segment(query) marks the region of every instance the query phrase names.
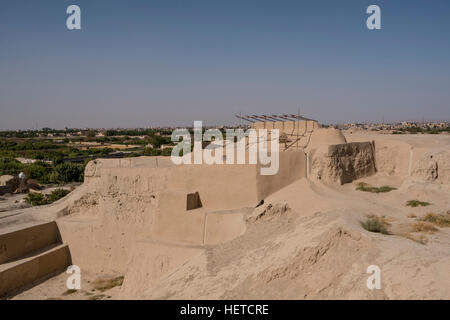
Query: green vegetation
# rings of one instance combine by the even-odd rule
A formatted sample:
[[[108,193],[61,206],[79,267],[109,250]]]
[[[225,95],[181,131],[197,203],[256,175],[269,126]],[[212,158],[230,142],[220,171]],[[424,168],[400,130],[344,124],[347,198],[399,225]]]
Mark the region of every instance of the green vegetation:
[[[115,129],[106,131],[91,129],[68,129],[58,130],[44,127],[42,130],[10,131],[0,131],[0,175],[17,175],[21,172],[25,173],[27,177],[37,180],[40,184],[60,184],[72,182],[82,182],[85,165],[91,160],[98,158],[113,158],[147,156],[170,156],[174,145],[171,139],[172,129],[133,129],[129,130]],[[211,142],[203,140],[203,149]],[[25,161],[19,162],[18,158],[25,158]],[[224,133],[226,129],[219,129]],[[193,147],[193,140],[191,146],[191,152]],[[189,132],[193,133],[191,128]]]
[[[377,217],[369,217],[365,222],[361,222],[362,227],[366,230],[372,232],[384,234],[389,234],[387,227],[388,225],[384,219]]]
[[[52,191],[49,195],[46,195],[39,193],[30,192],[25,199],[26,202],[34,206],[45,205],[52,203],[62,198],[67,195],[70,191],[63,189],[57,189]]]
[[[43,194],[39,193],[30,192],[25,199],[26,202],[34,206],[44,205],[47,204],[45,197]]]
[[[450,132],[450,127],[442,128],[434,128],[427,126],[423,128],[421,127],[415,126],[411,126],[413,127],[405,128],[401,128],[396,131],[392,132],[395,134],[407,133],[414,134],[422,133],[425,134],[438,134],[442,132]]]
[[[172,148],[167,148],[163,149],[161,153],[163,157],[164,156],[170,156],[172,152]]]
[[[406,206],[414,207],[423,206],[427,206],[431,204],[427,202],[423,202],[418,200],[409,200],[408,202],[407,200]]]
[[[40,184],[57,183],[82,182],[84,178],[84,170],[85,164],[62,163],[55,165],[41,161],[37,161],[31,164],[22,164],[17,160],[10,158],[0,158],[0,175],[16,175],[23,171],[30,179],[36,179]]]
[[[4,140],[0,140],[0,150],[11,151],[37,150],[57,149],[62,147],[62,145],[59,145],[47,140],[40,141],[28,140],[24,141]]]
[[[446,215],[442,214],[428,213],[421,219],[419,220],[429,222],[440,227],[450,227],[450,214],[447,213]]]
[[[57,176],[58,181],[66,183],[74,181],[75,182],[82,182],[84,178],[84,165],[69,163],[63,163],[56,166],[55,169]]]
[[[396,188],[385,185],[385,186],[378,187],[374,187],[364,182],[361,182],[357,184],[356,190],[367,192],[376,193],[384,193],[392,191],[392,190],[396,190]]]
[[[40,161],[24,166],[23,170],[29,178],[35,179],[40,183],[46,184],[47,183],[53,182],[55,181],[50,181],[50,174],[52,170],[52,166]]]
[[[68,194],[70,193],[70,191],[65,189],[57,188],[59,189],[53,190],[47,197],[47,201],[48,199],[49,203],[52,203],[64,197]]]
[[[20,173],[23,169],[23,165],[18,161],[12,158],[0,158],[0,175],[7,175],[5,174],[14,175]]]
[[[143,152],[143,155],[146,156],[159,156],[161,155],[161,151],[160,149],[146,148],[145,148]]]
[[[65,162],[83,162],[84,159],[90,159],[101,157],[106,157],[117,150],[124,151],[121,147],[114,148],[114,145],[123,145],[129,153],[122,154],[123,157],[131,157],[144,155],[162,155],[162,145],[174,145],[171,141],[171,130],[167,129],[157,129],[109,130],[100,135],[101,131],[90,129],[83,130],[75,129],[56,130],[47,128],[37,131],[0,131],[0,158],[10,159],[21,158],[50,161],[55,165]],[[17,171],[23,171],[23,167],[8,168],[8,174],[17,174]],[[42,177],[45,173],[38,174]],[[166,155],[170,151],[165,151]],[[150,147],[148,151],[146,147]]]

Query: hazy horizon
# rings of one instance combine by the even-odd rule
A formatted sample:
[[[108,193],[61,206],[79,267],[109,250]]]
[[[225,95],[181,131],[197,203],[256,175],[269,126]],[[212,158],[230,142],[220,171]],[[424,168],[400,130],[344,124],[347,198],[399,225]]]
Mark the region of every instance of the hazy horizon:
[[[0,130],[43,128],[130,128],[192,126],[194,120],[202,120],[205,125],[230,125],[239,123],[234,114],[297,114],[299,108],[302,115],[324,123],[418,121],[450,121],[450,27],[450,2],[443,0],[415,0],[407,2],[352,0],[343,2],[319,0],[307,2],[290,0],[278,1],[255,0],[205,1],[121,1],[51,0],[42,2],[18,0],[3,1],[0,16]],[[372,4],[380,5],[382,15],[382,30],[366,29],[366,8]],[[66,30],[66,9],[71,3],[81,7],[81,30]]]

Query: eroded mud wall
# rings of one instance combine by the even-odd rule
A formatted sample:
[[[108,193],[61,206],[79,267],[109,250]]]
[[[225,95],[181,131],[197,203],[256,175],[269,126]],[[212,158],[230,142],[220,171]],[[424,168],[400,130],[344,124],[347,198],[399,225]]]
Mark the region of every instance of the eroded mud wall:
[[[69,243],[74,263],[88,271],[110,273],[122,273],[125,269],[128,256],[134,242],[141,239],[156,239],[162,241],[172,241],[202,245],[209,243],[217,243],[242,233],[239,214],[213,213],[256,206],[261,199],[305,175],[305,157],[302,152],[280,153],[280,166],[278,175],[261,177],[258,165],[188,165],[174,166],[167,162],[168,158],[141,158],[99,161],[91,163],[86,168],[83,194],[66,209],[66,216],[57,220],[64,243]],[[202,207],[194,210],[187,210],[187,194],[198,192]],[[236,232],[217,232],[217,225],[233,228]]]
[[[429,152],[424,154],[422,158],[416,162],[412,171],[412,176],[418,177],[426,181],[437,182],[443,184],[450,184],[450,150],[443,150],[441,151]]]
[[[353,143],[339,144],[320,147],[312,151],[309,155],[311,163],[311,167],[310,176],[314,179],[321,180],[326,182],[342,184],[351,182],[357,179],[375,174],[376,170],[375,151],[375,145],[371,142],[355,142]]]

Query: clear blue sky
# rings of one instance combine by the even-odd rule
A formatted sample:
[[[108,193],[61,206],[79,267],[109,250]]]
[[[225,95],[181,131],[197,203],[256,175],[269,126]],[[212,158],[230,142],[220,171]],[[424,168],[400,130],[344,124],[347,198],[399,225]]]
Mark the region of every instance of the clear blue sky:
[[[173,125],[192,125],[195,119],[210,125],[235,123],[234,114],[296,113],[300,105],[302,114],[326,122],[401,120],[450,120],[450,1],[446,0],[369,0],[315,1],[285,0],[207,0],[114,1],[98,0],[48,0],[42,1],[4,0],[0,8],[0,130],[39,127],[137,127]],[[80,5],[82,13],[82,31],[69,31],[66,27],[66,7],[71,4]],[[372,4],[380,5],[382,12],[382,30],[371,31],[366,28],[366,8]]]

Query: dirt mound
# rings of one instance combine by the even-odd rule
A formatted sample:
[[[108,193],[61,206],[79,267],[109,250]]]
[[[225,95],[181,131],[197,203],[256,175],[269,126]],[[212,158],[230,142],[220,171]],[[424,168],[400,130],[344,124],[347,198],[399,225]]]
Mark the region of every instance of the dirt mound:
[[[252,223],[252,222],[256,222],[260,220],[270,220],[276,218],[281,215],[283,215],[290,209],[287,203],[277,203],[273,205],[271,204],[270,204],[256,208],[252,214],[248,217],[247,217],[246,221]]]
[[[351,290],[363,292],[368,290],[365,287],[365,277],[363,273],[364,265],[369,256],[376,256],[378,251],[368,238],[362,236],[359,232],[337,227],[330,230],[322,235],[320,242],[316,245],[299,249],[293,257],[285,260],[282,265],[274,268],[270,267],[257,274],[257,281],[262,279],[262,283],[256,284],[260,288],[265,285],[275,286],[274,290],[283,290],[287,287],[288,291],[283,294],[286,299],[323,299],[330,298],[335,299],[349,294]]]
[[[272,219],[265,219],[266,215],[256,215],[260,218],[256,224],[252,219],[246,234],[230,242],[207,250],[162,279],[138,298],[202,299],[207,298],[232,299],[298,299],[321,298],[341,298],[353,295],[360,297],[376,296],[383,299],[383,293],[373,293],[366,289],[366,269],[378,254],[376,246],[370,239],[357,231],[336,226],[328,221],[326,229],[317,222],[327,217],[322,215],[301,219],[295,212],[280,214],[287,207],[283,204],[273,206],[262,211],[267,214],[278,212]]]

